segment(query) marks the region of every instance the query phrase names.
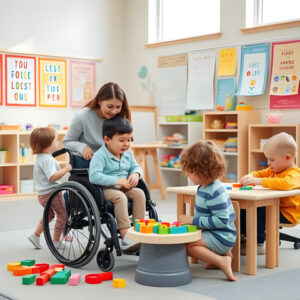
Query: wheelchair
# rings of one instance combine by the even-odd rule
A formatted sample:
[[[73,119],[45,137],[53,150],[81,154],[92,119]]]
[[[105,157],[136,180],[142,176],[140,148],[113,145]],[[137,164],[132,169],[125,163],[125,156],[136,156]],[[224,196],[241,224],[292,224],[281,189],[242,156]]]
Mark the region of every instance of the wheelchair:
[[[126,253],[121,250],[119,242],[119,235],[114,214],[114,207],[112,203],[104,199],[103,193],[101,187],[90,183],[88,177],[88,169],[82,169],[76,168],[74,157],[70,150],[64,148],[53,153],[53,158],[65,153],[69,154],[72,167],[68,181],[63,183],[56,187],[49,197],[44,209],[43,220],[44,235],[48,247],[52,254],[62,263],[68,266],[79,268],[90,262],[97,253],[96,261],[99,268],[104,272],[110,271],[114,267],[115,261],[113,253],[114,248],[117,256],[124,254],[139,254],[138,252],[134,253]],[[56,248],[52,240],[54,229],[53,222],[49,222],[51,218],[51,205],[55,198],[60,192],[63,200],[63,205],[66,212],[66,221],[62,228],[65,241],[68,237],[68,242],[61,242],[60,247]],[[144,181],[140,180],[137,187],[144,191],[146,200],[146,213],[148,213],[150,218],[158,220],[158,216],[154,206],[156,206],[151,200],[148,188]],[[104,243],[105,247],[98,252],[101,234],[104,239]],[[132,213],[132,202],[128,198],[128,210],[130,216]]]

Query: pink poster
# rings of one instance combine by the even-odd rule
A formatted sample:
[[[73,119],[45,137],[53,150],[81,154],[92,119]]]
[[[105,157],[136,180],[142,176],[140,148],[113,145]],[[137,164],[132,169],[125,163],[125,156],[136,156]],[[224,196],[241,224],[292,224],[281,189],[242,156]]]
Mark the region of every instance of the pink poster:
[[[4,104],[3,103],[3,83],[2,68],[2,56],[0,53],[0,105]]]
[[[273,43],[272,46],[271,76],[270,85],[270,109],[300,109],[300,87],[299,76],[298,72],[300,63],[299,51],[300,39],[295,41]],[[279,88],[290,88],[286,82],[282,87],[280,86],[276,89],[274,82],[284,80],[291,82],[291,78],[296,76],[298,80],[295,80],[296,84],[296,88],[292,87],[292,91],[285,91],[281,93],[283,95],[275,95],[274,96],[275,92],[279,94]],[[280,74],[275,70],[280,70],[280,67],[286,74]],[[293,75],[289,74],[292,70],[295,74]]]

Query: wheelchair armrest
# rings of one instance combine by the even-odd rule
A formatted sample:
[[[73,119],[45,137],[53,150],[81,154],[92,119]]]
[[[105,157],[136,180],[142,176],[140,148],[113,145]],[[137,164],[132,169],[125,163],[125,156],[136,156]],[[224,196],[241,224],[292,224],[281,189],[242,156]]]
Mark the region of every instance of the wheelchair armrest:
[[[87,175],[88,177],[88,169],[86,168],[75,168],[77,169],[72,169],[70,172],[70,173],[76,175],[74,174],[79,175]]]

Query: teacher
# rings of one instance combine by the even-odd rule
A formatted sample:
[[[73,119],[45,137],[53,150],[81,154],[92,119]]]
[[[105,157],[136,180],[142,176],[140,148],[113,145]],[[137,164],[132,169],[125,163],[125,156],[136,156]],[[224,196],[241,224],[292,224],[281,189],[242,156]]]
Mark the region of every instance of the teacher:
[[[79,111],[76,114],[72,120],[67,133],[63,141],[63,146],[68,149],[74,152],[74,164],[76,168],[88,168],[91,159],[93,155],[104,143],[102,135],[102,126],[104,121],[117,115],[125,118],[131,121],[131,116],[127,98],[123,90],[116,83],[110,82],[102,86],[95,97],[90,101]]]

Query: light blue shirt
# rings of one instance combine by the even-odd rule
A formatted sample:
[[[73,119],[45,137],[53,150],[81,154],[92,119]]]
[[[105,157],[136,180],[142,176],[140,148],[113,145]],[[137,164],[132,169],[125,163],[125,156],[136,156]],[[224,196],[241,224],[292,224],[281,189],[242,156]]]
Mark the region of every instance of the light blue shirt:
[[[35,159],[33,177],[34,175],[35,187],[38,195],[42,195],[50,193],[61,183],[60,181],[50,182],[50,178],[58,171],[60,170],[60,167],[58,163],[52,156],[52,155],[44,153],[41,153],[36,155]]]
[[[128,176],[134,173],[140,174],[140,179],[142,176],[142,170],[135,160],[131,151],[129,150],[122,154],[120,159],[116,158],[107,148],[104,144],[93,156],[90,164],[89,171],[89,179],[91,183],[96,184],[103,186],[113,186],[117,184],[117,178],[128,178]]]

